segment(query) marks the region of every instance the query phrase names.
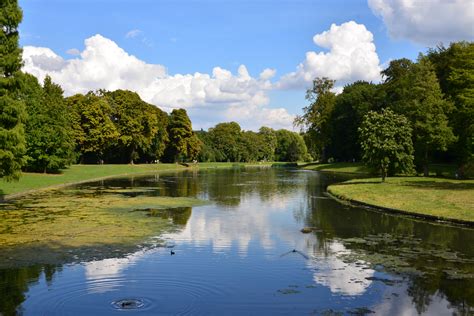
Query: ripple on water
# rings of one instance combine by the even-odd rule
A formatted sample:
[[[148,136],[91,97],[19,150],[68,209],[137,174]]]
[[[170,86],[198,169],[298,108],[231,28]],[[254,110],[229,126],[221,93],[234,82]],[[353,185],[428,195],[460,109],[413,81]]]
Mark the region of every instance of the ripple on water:
[[[152,314],[193,314],[198,313],[198,304],[201,299],[215,299],[223,295],[229,295],[226,290],[212,284],[201,278],[182,280],[171,277],[163,276],[158,273],[148,273],[134,277],[129,274],[125,276],[115,277],[96,278],[85,282],[80,279],[71,280],[66,284],[55,283],[52,287],[29,293],[29,298],[23,309],[25,315],[69,315],[73,310],[74,314],[87,315],[110,315],[129,310],[135,310]]]

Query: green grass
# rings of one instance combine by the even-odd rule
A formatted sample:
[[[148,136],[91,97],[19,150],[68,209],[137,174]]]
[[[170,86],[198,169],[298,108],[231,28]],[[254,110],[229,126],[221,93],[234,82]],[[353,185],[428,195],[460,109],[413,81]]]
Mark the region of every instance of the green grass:
[[[168,171],[176,171],[188,169],[186,167],[175,164],[138,164],[136,165],[73,165],[68,168],[63,170],[60,174],[24,173],[19,181],[8,182],[0,181],[0,196],[10,195],[28,192],[44,188],[70,184],[110,177],[161,172]],[[227,163],[200,163],[195,166],[191,166],[191,168],[207,169],[210,168],[229,168],[235,166],[266,166],[273,165],[269,163],[243,164]]]
[[[365,166],[361,163],[340,162],[342,163],[325,163],[327,164],[312,163],[299,166],[304,169],[320,171],[329,172],[352,173],[361,174],[369,174],[370,170]]]
[[[416,214],[432,216],[444,219],[451,220],[474,222],[474,180],[457,180],[426,177],[394,177],[392,178],[387,178],[385,183],[381,182],[380,178],[360,179],[352,180],[342,183],[329,186],[328,191],[332,194],[342,199],[355,201],[377,206],[394,209]]]

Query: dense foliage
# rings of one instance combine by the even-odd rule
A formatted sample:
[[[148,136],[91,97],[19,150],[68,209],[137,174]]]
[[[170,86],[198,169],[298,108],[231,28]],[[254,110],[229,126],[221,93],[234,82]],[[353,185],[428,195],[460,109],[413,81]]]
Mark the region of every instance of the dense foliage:
[[[359,81],[345,86],[342,92],[336,95],[332,92],[334,81],[324,78],[316,78],[313,82],[313,87],[307,91],[306,98],[311,104],[303,109],[304,114],[296,118],[295,123],[301,127],[309,152],[317,161],[362,161],[362,139],[358,131],[366,115],[371,111],[379,112],[383,109],[390,109],[395,113],[406,117],[412,130],[412,139],[414,150],[413,156],[416,169],[427,175],[429,165],[433,163],[456,163],[458,167],[458,176],[466,176],[474,167],[474,42],[456,42],[446,48],[442,46],[428,51],[427,55],[420,54],[416,62],[404,58],[391,61],[387,68],[381,72],[383,80],[380,84]]]
[[[383,182],[390,171],[393,173],[410,173],[413,169],[413,155],[412,130],[408,121],[403,115],[398,115],[389,109],[384,109],[379,113],[372,111],[368,112],[359,128],[362,150],[363,154],[362,158],[368,165],[379,171],[382,177]]]
[[[198,156],[199,161],[212,162],[244,162],[267,161],[284,161],[288,162],[305,161],[310,161],[311,157],[308,153],[303,137],[297,133],[282,129],[276,131],[268,127],[261,127],[259,132],[247,131],[242,131],[238,123],[234,122],[220,123],[214,127],[210,128],[208,132],[202,131],[196,132],[203,145],[202,150]]]

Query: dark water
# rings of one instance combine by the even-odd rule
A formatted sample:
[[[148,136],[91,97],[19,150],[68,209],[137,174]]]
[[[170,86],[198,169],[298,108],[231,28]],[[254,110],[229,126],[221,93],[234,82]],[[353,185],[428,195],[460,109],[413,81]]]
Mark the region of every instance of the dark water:
[[[67,257],[53,265],[36,262],[33,254],[29,267],[13,262],[1,263],[12,267],[0,269],[0,312],[4,315],[126,315],[130,314],[153,315],[159,314],[226,315],[238,314],[253,315],[293,314],[300,315],[364,315],[369,314],[392,315],[472,315],[474,311],[474,229],[426,222],[411,218],[344,206],[324,196],[326,184],[342,179],[314,172],[267,169],[233,169],[182,173],[105,181],[81,186],[73,190],[102,187],[147,188],[146,194],[160,196],[186,196],[209,200],[210,204],[189,209],[164,210],[169,215],[178,212],[171,222],[179,228],[158,238],[155,246],[149,243],[128,253],[124,250],[97,260],[89,261],[79,253],[74,263]],[[315,227],[308,235],[299,231],[306,226]],[[16,207],[21,208],[21,199]]]

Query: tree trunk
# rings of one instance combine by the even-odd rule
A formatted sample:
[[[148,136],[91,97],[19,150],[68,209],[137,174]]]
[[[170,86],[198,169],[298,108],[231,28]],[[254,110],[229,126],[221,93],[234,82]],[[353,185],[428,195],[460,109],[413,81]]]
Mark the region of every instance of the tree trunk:
[[[429,176],[428,159],[428,152],[426,149],[425,152],[423,164],[423,172],[425,177],[428,177]]]

